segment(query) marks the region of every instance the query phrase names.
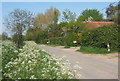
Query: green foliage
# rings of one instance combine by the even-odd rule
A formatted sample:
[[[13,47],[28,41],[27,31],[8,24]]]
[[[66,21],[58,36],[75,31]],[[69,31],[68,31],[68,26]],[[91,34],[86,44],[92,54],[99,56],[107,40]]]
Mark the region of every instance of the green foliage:
[[[8,38],[8,34],[5,32],[3,32],[2,35],[2,40],[7,40]]]
[[[2,42],[2,68],[3,74],[6,70],[5,65],[9,62],[15,60],[16,59],[18,54],[18,50],[15,45],[15,44],[10,41],[6,41]],[[4,76],[3,75],[3,77],[4,77]]]
[[[103,14],[102,14],[96,9],[87,9],[82,12],[82,15],[79,16],[77,20],[79,21],[83,21],[88,20],[89,17],[92,17],[93,19],[93,21],[102,21],[103,19]]]
[[[85,25],[81,22],[74,22],[72,21],[67,24],[68,32],[73,32],[77,33],[85,31],[87,29],[83,26]]]
[[[77,41],[78,40],[77,37],[78,37],[76,33],[68,33],[65,37],[64,39],[66,47],[67,46],[74,46],[74,45],[73,41]]]
[[[70,48],[70,46],[66,46],[63,48]]]
[[[74,21],[75,21],[76,17],[76,13],[72,12],[68,9],[67,9],[63,11],[63,21],[67,22]]]
[[[102,48],[98,48],[89,46],[81,46],[80,50],[77,50],[84,53],[99,54],[107,54],[112,52],[108,52],[107,49]]]
[[[19,49],[20,48],[21,48],[23,44],[23,40],[24,41],[22,37],[23,36],[23,32],[25,31],[33,25],[33,18],[31,13],[30,12],[30,11],[23,10],[19,9],[14,9],[13,11],[9,13],[9,17],[6,19],[5,24],[7,28],[8,26],[8,30],[9,28],[11,32],[16,36],[17,36],[16,40],[14,41]]]
[[[47,36],[45,32],[41,29],[39,28],[31,28],[27,31],[26,36],[26,40],[32,40],[36,42],[37,43],[41,42],[40,41],[45,39],[46,37],[47,39]]]
[[[54,80],[59,79],[71,79],[76,78],[72,72],[69,66],[66,62],[64,63],[63,63],[65,59],[61,58],[56,58],[48,54],[45,50],[41,50],[37,44],[35,42],[31,41],[26,41],[24,47],[23,45],[23,49],[19,49],[18,55],[16,56],[19,56],[15,59],[11,60],[6,64],[5,62],[5,73],[4,71],[3,75],[10,78],[11,79],[56,79]],[[5,48],[4,50],[4,54],[7,54],[8,56],[5,57],[8,57],[10,60],[9,53],[6,51],[9,51],[9,49]],[[12,55],[10,51],[10,53],[10,56],[15,54],[15,52],[12,52]],[[11,51],[15,51],[15,49],[14,47]],[[11,49],[11,45],[7,45],[10,47]]]
[[[45,39],[40,41],[41,44],[47,44],[55,46],[54,45],[56,46],[57,45],[64,45],[64,38],[62,37],[51,37],[53,38]],[[50,43],[47,43],[48,42]]]
[[[91,46],[101,48],[107,48],[107,44],[110,44],[110,48],[113,50],[118,50],[119,46],[118,48],[119,44],[118,41],[120,38],[118,36],[118,31],[120,30],[118,30],[120,26],[120,25],[107,25],[109,26],[105,26],[101,27],[88,31],[82,33],[82,37],[81,40],[82,38],[81,42],[82,40],[82,45],[85,46]]]
[[[63,34],[61,34],[62,31],[61,26],[60,26],[57,24],[50,24],[47,29],[48,33],[48,36],[49,38],[54,37],[59,37]]]
[[[120,2],[119,0],[118,4],[114,5],[110,4],[108,8],[106,9],[107,19],[109,21],[114,21],[115,23],[120,25],[120,21],[119,23],[120,19]]]
[[[63,37],[56,37],[48,39],[50,40],[50,44],[63,45],[64,45],[64,44],[63,40],[64,41]]]

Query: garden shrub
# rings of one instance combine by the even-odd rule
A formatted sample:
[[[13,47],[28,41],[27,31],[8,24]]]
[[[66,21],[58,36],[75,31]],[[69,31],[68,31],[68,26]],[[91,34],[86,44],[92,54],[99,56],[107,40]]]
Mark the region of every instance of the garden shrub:
[[[82,46],[89,46],[101,48],[107,48],[107,44],[110,44],[110,48],[113,50],[118,50],[119,43],[118,42],[119,38],[118,35],[118,31],[120,30],[118,30],[120,26],[120,25],[107,25],[109,26],[105,26],[101,27],[88,31],[82,33],[82,38],[81,36],[82,41],[81,39],[82,43]]]

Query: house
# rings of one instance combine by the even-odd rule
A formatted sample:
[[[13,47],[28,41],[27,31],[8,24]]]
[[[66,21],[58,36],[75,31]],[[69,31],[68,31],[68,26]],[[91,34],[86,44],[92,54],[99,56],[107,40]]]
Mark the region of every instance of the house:
[[[106,21],[100,22],[96,22],[98,21],[94,22],[90,21],[92,22],[83,22],[85,23],[85,27],[92,28],[96,28],[107,25],[116,24],[113,22],[104,22]]]

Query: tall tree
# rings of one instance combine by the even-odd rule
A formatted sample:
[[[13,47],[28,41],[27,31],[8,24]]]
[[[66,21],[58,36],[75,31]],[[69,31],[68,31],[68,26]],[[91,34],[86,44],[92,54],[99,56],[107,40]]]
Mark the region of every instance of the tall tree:
[[[91,19],[93,21],[102,21],[103,19],[103,14],[102,14],[96,9],[88,9],[84,10],[78,18],[77,21],[89,21]]]
[[[17,44],[18,48],[22,47],[23,43],[23,32],[25,31],[33,25],[33,18],[31,13],[30,12],[30,11],[23,10],[19,9],[16,9],[14,10],[10,13],[8,18],[6,19],[5,24],[8,28],[9,29],[11,30],[13,34],[17,37],[15,41],[13,41]]]
[[[63,18],[62,18],[64,22],[66,22],[75,21],[76,17],[76,13],[72,12],[68,9],[65,9],[63,12]]]
[[[120,24],[120,0],[117,5],[110,4],[108,8],[106,9],[107,19],[109,21],[113,21],[117,24]]]
[[[2,40],[4,40],[8,39],[8,34],[5,32],[3,32],[2,35]]]
[[[60,15],[60,13],[58,9],[54,8],[49,8],[51,9],[47,9],[45,13],[46,14],[40,13],[35,17],[34,22],[34,26],[38,28],[41,28],[46,27],[50,24],[57,23],[58,22],[58,18]]]

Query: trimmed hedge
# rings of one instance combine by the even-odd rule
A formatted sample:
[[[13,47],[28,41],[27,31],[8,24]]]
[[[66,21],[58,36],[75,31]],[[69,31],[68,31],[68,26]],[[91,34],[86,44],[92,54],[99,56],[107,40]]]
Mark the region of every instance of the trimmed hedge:
[[[118,50],[120,43],[119,45],[118,41],[120,38],[119,36],[118,38],[118,31],[120,30],[118,30],[120,26],[120,25],[107,25],[109,26],[105,26],[101,27],[88,31],[82,33],[82,38],[81,36],[82,41],[81,39],[82,45],[83,46],[89,46],[101,48],[107,48],[107,44],[110,44],[110,48],[113,50]]]

